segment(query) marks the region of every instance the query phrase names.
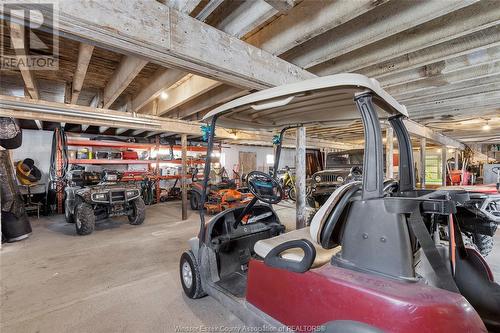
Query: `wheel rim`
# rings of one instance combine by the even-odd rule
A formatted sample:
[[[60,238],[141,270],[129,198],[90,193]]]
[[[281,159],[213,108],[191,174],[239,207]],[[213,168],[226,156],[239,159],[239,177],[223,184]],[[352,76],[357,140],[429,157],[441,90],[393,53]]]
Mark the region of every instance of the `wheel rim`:
[[[182,277],[184,285],[189,289],[190,289],[193,283],[192,269],[191,268],[190,264],[186,261],[185,261],[182,266]]]

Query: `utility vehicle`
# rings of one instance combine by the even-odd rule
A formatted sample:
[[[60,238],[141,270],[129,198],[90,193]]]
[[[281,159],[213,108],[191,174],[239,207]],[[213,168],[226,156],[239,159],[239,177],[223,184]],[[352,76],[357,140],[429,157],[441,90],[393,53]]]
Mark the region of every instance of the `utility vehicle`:
[[[346,125],[360,116],[364,125],[365,145],[362,181],[348,183],[338,188],[318,211],[309,227],[287,232],[272,207],[282,199],[282,189],[275,177],[255,171],[248,174],[248,187],[255,197],[247,206],[226,210],[206,221],[201,209],[199,235],[189,241],[190,249],[180,257],[180,280],[185,293],[189,298],[199,298],[208,294],[220,302],[248,325],[264,331],[279,330],[310,331],[315,328],[323,332],[486,332],[485,323],[490,330],[500,329],[500,286],[494,282],[488,266],[479,253],[464,246],[453,216],[457,202],[468,200],[468,193],[461,191],[444,191],[416,190],[410,138],[403,122],[407,114],[406,109],[380,87],[377,81],[358,74],[339,74],[263,90],[229,102],[209,112],[204,119],[211,123],[203,185],[207,186],[210,170],[210,159],[216,122],[227,128],[278,130],[292,124],[316,126],[333,122]],[[398,140],[400,157],[399,181],[383,182],[383,148],[379,118],[388,118]],[[443,216],[452,241],[444,245],[428,231],[434,216]]]
[[[92,233],[95,228],[96,221],[106,219],[110,217],[127,215],[130,224],[135,225],[139,225],[143,223],[145,219],[145,205],[143,200],[140,195],[140,189],[133,184],[119,182],[119,175],[115,174],[105,174],[101,182],[95,185],[87,186],[79,186],[80,180],[86,178],[85,171],[79,170],[69,171],[67,177],[68,185],[65,189],[65,218],[68,223],[75,223],[76,232],[80,235],[87,235]]]
[[[325,170],[319,171],[313,174],[312,177],[311,193],[310,195],[313,209],[324,204],[328,198],[334,191],[334,190],[348,181],[361,179],[363,158],[363,149],[352,149],[354,150],[328,153],[326,157]]]

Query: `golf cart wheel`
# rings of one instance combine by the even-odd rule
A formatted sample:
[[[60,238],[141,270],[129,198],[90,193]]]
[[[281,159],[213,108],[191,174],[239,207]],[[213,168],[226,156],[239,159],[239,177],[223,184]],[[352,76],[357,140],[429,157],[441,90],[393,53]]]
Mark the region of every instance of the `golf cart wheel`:
[[[79,203],[75,209],[75,222],[76,230],[79,235],[86,235],[90,234],[94,231],[95,225],[95,218],[94,211],[91,205],[84,203]]]
[[[201,282],[201,278],[197,261],[194,255],[191,251],[187,251],[182,254],[180,261],[180,277],[183,289],[185,293],[189,298],[194,299],[200,298],[206,295],[202,287]]]
[[[145,219],[145,211],[146,209],[145,204],[142,198],[138,196],[138,198],[132,201],[131,203],[132,211],[133,211],[131,215],[128,215],[128,219],[130,224],[133,225],[139,225],[143,223]]]
[[[69,205],[69,201],[67,200],[65,200],[64,213],[66,222],[69,223],[75,223],[75,219],[73,214],[70,211]]]
[[[295,187],[290,187],[287,194],[289,199],[293,201],[296,201],[296,192]]]
[[[494,244],[494,237],[486,235],[476,233],[474,234],[473,235],[473,240],[475,245],[483,257],[485,257],[493,250]]]
[[[192,210],[198,210],[200,209],[201,197],[199,193],[194,191],[192,191],[190,197],[190,206]]]

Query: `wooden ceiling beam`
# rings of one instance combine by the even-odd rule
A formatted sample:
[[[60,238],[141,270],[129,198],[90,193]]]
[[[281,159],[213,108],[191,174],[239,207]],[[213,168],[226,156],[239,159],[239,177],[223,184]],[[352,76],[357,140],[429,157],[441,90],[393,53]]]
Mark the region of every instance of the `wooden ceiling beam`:
[[[277,10],[278,12],[282,13],[286,13],[292,9],[296,4],[296,0],[263,0]]]
[[[189,101],[212,89],[221,85],[221,82],[194,75],[193,76],[177,86],[166,90],[168,97],[165,99],[160,99],[158,105],[158,115],[162,115],[167,114],[179,105]]]
[[[357,46],[357,49],[343,55],[336,55],[334,61],[330,61],[311,68],[312,72],[322,76],[342,72],[355,71],[370,66],[376,66],[382,69],[376,73],[365,72],[372,76],[378,76],[391,72],[423,65],[427,62],[434,62],[467,50],[488,45],[494,40],[498,40],[498,33],[496,36],[494,29],[486,31],[482,35],[479,31],[497,26],[500,22],[500,9],[495,1],[483,1],[476,4],[458,10],[440,18],[404,31],[364,47]],[[463,36],[463,40],[454,40]],[[468,34],[473,34],[467,39]],[[427,49],[435,45],[435,48]]]
[[[260,89],[303,80],[315,76],[298,67],[188,16],[155,1],[125,2],[118,0],[91,2],[85,0],[59,1],[59,31],[69,38],[90,41],[97,46],[117,52],[134,55],[166,67],[182,68],[192,73],[206,76],[235,85],[255,89]],[[162,24],[149,24],[152,20]],[[19,4],[23,8],[30,4]],[[14,12],[13,19],[19,19]],[[149,17],[146,22],[142,17]],[[35,23],[41,23],[35,18]]]
[[[302,43],[307,41],[321,34],[347,22],[369,11],[386,2],[385,0],[375,2],[371,0],[360,0],[358,1],[302,1],[284,15],[281,16],[262,29],[246,39],[247,42],[268,52],[278,55],[283,53]]]
[[[266,22],[279,12],[278,10],[263,0],[244,1],[243,3],[225,17],[222,20],[217,26],[217,28],[235,37],[240,38]]]
[[[156,73],[148,84],[133,98],[132,103],[132,110],[137,112],[146,105],[161,94],[162,91],[164,91],[187,75],[189,73],[175,69],[167,69],[165,70],[161,70]]]
[[[198,6],[201,1],[202,0],[163,0],[161,2],[168,6],[181,12],[188,15]]]
[[[94,48],[94,46],[82,43],[80,43],[78,52],[77,65],[73,78],[71,90],[71,104],[77,104],[78,98],[80,94],[84,81]]]
[[[171,114],[173,116],[180,119],[184,119],[189,117],[200,112],[206,111],[216,106],[247,94],[250,92],[238,88],[226,85],[221,85],[186,103],[181,106],[176,108]]]
[[[109,108],[140,72],[148,62],[148,61],[136,57],[130,56],[124,56],[121,61],[119,65],[115,71],[104,89],[104,108]]]
[[[403,94],[407,94],[413,92],[417,92],[421,90],[425,90],[442,87],[449,85],[487,77],[500,75],[500,62],[495,62],[461,70],[454,71],[454,72],[425,77],[421,79],[384,88],[387,92],[393,96],[397,96]],[[451,90],[453,87],[449,86]]]
[[[388,87],[410,82],[433,76],[465,70],[471,70],[476,67],[493,63],[500,62],[500,46],[496,46],[485,50],[480,50],[471,54],[458,56],[450,59],[427,64],[424,66],[388,75],[378,79],[383,87]]]
[[[15,50],[16,56],[19,64],[20,62],[19,68],[27,91],[31,98],[36,100],[40,98],[37,84],[35,76],[33,72],[28,65],[22,65],[24,64],[28,64],[28,51],[26,45],[25,31],[25,27],[16,23],[10,22],[10,36],[12,44]]]
[[[208,2],[200,12],[196,15],[196,19],[201,21],[205,21],[224,1],[225,0],[209,0]]]
[[[472,4],[477,0],[466,0],[461,2],[449,1],[435,1],[431,2],[409,1],[391,1],[370,11],[370,15],[359,17],[348,22],[317,37],[299,45],[283,55],[283,58],[303,68],[309,68],[340,56],[347,53],[397,34]]]

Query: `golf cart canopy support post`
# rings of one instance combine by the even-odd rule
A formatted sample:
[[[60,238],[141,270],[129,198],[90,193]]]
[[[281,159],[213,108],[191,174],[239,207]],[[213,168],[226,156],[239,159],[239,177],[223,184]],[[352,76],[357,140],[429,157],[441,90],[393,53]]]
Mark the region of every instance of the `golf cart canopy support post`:
[[[207,191],[210,174],[211,168],[211,157],[213,149],[215,132],[216,121],[218,117],[214,116],[211,120],[210,124],[210,128],[207,145],[207,152],[205,164],[204,169],[204,174],[202,190],[201,198],[201,202],[199,210],[200,218],[200,229],[198,237],[200,244],[204,242],[205,238],[205,220],[204,211],[205,203],[207,199]]]
[[[298,124],[296,125],[284,127],[280,132],[279,137],[279,142],[276,146],[275,156],[273,170],[273,177],[277,179],[277,173],[279,166],[280,159],[282,147],[282,143],[284,138],[284,135],[287,130],[300,127],[303,124]]]
[[[403,192],[406,191],[410,191],[415,189],[415,177],[413,165],[413,156],[410,136],[403,122],[403,116],[396,116],[388,119],[396,135],[398,143],[399,155],[399,191]]]
[[[361,115],[363,124],[365,143],[363,167],[363,173],[362,196],[363,200],[375,199],[383,197],[383,149],[380,123],[376,112],[372,103],[372,94],[368,92],[355,96],[356,105]]]

